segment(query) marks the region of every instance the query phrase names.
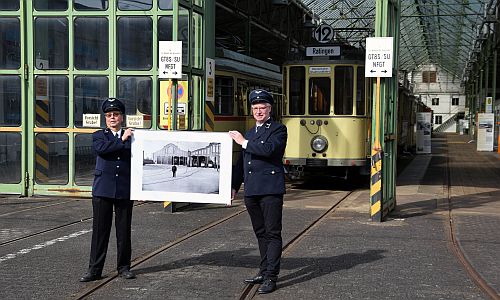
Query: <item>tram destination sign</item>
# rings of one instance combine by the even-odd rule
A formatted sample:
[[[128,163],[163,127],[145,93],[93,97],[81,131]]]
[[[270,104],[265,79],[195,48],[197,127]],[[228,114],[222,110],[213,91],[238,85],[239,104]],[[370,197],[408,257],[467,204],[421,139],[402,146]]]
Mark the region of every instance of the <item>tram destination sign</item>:
[[[393,61],[393,37],[372,37],[366,39],[366,47],[365,70],[365,77],[392,77]]]
[[[158,67],[159,65],[158,76],[159,78],[168,79],[182,79],[182,41],[159,41],[159,58]]]
[[[313,47],[307,47],[306,50],[306,56],[340,56],[341,53],[340,46],[321,46],[317,47],[311,46]]]

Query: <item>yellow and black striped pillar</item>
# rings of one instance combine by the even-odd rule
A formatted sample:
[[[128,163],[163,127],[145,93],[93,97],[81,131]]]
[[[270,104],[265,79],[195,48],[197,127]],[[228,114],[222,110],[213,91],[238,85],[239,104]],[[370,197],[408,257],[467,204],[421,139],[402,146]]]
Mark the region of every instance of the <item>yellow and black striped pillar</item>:
[[[49,183],[49,148],[47,143],[42,136],[38,135],[35,138],[35,163],[36,161],[35,170],[35,180],[40,183]]]
[[[372,149],[371,156],[371,169],[370,192],[370,213],[372,221],[382,221],[382,154],[381,150]]]
[[[214,106],[213,102],[207,101],[205,103],[205,131],[213,132],[215,128],[214,119]]]

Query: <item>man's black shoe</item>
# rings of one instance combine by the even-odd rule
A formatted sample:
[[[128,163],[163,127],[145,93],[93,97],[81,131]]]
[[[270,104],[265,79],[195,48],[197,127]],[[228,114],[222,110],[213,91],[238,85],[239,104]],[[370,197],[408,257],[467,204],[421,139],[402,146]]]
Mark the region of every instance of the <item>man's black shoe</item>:
[[[266,279],[263,284],[259,287],[258,292],[260,294],[265,294],[270,293],[276,290],[276,282],[270,279]]]
[[[135,274],[131,271],[130,270],[127,270],[120,272],[119,276],[122,278],[127,279],[132,279],[136,278]]]
[[[82,282],[88,282],[102,279],[101,275],[89,273],[88,273],[81,277],[79,281]]]
[[[264,277],[261,275],[257,275],[257,276],[250,278],[244,280],[245,283],[254,284],[260,284],[264,282]]]

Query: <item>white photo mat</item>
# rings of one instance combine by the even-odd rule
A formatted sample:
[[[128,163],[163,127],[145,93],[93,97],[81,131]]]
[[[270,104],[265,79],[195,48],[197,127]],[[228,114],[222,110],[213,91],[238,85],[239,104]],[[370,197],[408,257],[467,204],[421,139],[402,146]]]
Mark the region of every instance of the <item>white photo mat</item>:
[[[213,203],[231,205],[232,141],[227,132],[158,131],[135,130],[132,142],[131,179],[131,200],[163,201],[195,203]]]

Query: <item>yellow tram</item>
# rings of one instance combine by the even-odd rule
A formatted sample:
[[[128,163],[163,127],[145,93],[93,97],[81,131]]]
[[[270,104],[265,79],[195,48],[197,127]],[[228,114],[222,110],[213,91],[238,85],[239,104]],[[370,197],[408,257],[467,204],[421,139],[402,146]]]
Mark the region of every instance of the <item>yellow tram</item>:
[[[284,165],[290,179],[301,179],[314,175],[341,176],[345,177],[362,173],[368,172],[370,139],[369,135],[370,121],[370,105],[371,86],[365,76],[364,61],[334,60],[309,60],[286,63],[283,68],[284,101],[282,107],[281,122],[287,126],[289,136],[284,158]]]

